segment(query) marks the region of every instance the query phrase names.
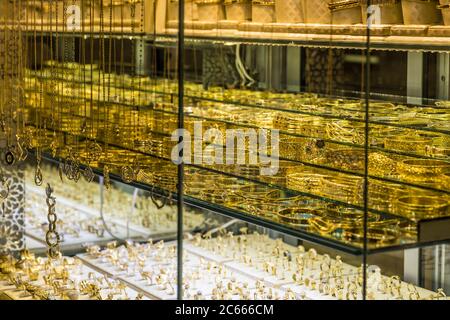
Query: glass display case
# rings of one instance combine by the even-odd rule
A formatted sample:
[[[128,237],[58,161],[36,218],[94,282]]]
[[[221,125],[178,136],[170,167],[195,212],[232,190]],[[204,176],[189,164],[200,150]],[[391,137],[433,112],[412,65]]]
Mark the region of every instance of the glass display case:
[[[450,283],[446,268],[450,235],[450,27],[448,1],[306,0],[240,1],[180,0],[97,1],[93,0],[16,0],[2,2],[0,49],[2,169],[1,179],[3,204],[13,197],[10,172],[21,172],[23,183],[16,191],[25,200],[14,220],[25,222],[13,232],[4,214],[1,238],[3,245],[0,268],[4,286],[22,289],[25,298],[78,299],[119,299],[366,300],[391,299],[400,300],[445,299]],[[63,279],[73,279],[69,290],[61,290],[51,276],[63,272]],[[120,279],[115,292],[103,292],[111,278]],[[91,268],[92,276],[80,269]]]

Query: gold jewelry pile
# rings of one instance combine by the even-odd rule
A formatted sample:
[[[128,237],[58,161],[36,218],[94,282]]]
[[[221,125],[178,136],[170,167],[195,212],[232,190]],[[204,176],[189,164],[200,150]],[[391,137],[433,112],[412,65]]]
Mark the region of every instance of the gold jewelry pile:
[[[4,257],[0,257],[0,290],[11,298],[17,300],[28,300],[32,299],[43,300],[126,300],[134,299],[141,300],[143,299],[148,300],[148,296],[127,286],[126,284],[98,272],[86,265],[79,259],[59,256],[54,259],[47,259],[36,257],[31,253],[23,250],[20,259],[15,259],[11,256]]]
[[[212,203],[313,232],[362,247],[362,234],[364,147],[364,105],[361,101],[323,98],[313,94],[284,94],[243,90],[212,88],[203,91],[198,84],[186,83],[186,128],[194,133],[194,122],[201,121],[204,130],[214,128],[225,134],[226,129],[264,128],[280,130],[280,167],[276,176],[260,176],[261,165],[240,165],[202,164],[205,169],[187,167],[185,186],[187,195]],[[61,120],[46,128],[27,127],[27,135],[33,137],[31,146],[45,150],[50,146],[54,157],[66,159],[60,175],[76,181],[84,174],[80,164],[104,170],[106,187],[110,185],[109,174],[117,174],[124,182],[138,181],[175,192],[176,170],[170,159],[170,153],[176,142],[170,139],[171,134],[177,127],[176,83],[170,81],[105,73],[96,66],[88,66],[71,63],[63,64],[49,61],[42,71],[29,71],[27,75],[27,97],[30,120],[37,114],[44,119],[51,117],[51,108],[37,108],[39,100],[45,105],[50,97],[34,89],[56,81],[63,90],[57,93],[61,101],[57,115]],[[445,217],[450,214],[449,176],[450,165],[449,156],[445,151],[450,141],[447,133],[450,113],[440,105],[427,108],[372,102],[370,106],[369,197],[369,247],[377,247],[417,241],[416,223],[422,220]],[[259,181],[267,186],[247,182],[248,178]],[[393,218],[382,218],[377,212],[390,214]],[[288,197],[280,188],[286,188],[292,191]],[[87,108],[86,101],[96,102]]]
[[[280,239],[273,239],[258,233],[248,233],[247,228],[241,228],[239,236],[220,228],[217,235],[211,233],[190,235],[185,242],[183,256],[185,273],[183,280],[184,298],[195,300],[205,299],[226,300],[236,299],[245,300],[316,300],[320,299],[347,300],[361,299],[363,269],[344,262],[340,256],[332,258],[327,254],[320,254],[314,249],[307,250],[301,245],[296,247],[286,244]],[[18,261],[10,256],[0,258],[0,290],[14,299],[99,299],[176,299],[177,251],[176,244],[150,241],[140,244],[129,241],[119,247],[115,241],[108,243],[104,249],[96,245],[89,246],[86,253],[73,258],[58,256],[54,259],[38,258],[26,250]],[[379,267],[371,266],[367,269],[368,287],[368,299],[421,300],[433,300],[448,299],[441,288],[435,293],[402,281],[396,276],[388,277],[382,275]]]

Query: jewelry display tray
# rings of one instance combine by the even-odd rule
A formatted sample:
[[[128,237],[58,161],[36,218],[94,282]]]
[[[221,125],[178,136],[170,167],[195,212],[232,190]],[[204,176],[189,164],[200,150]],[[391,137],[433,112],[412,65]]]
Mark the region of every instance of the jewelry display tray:
[[[19,290],[15,286],[10,284],[6,281],[0,279],[0,292],[4,294],[8,297],[13,300],[37,300],[29,294]],[[77,275],[71,274],[70,279],[74,281],[79,281],[84,278],[87,278],[89,274],[93,274],[96,277],[102,277],[104,274],[99,272],[85,264],[82,264],[81,269],[81,273]],[[129,297],[135,297],[139,293],[144,294],[143,300],[150,300],[150,297],[144,292],[139,291],[134,289],[130,287],[126,287],[126,292]],[[44,285],[44,280],[40,277],[37,281],[32,282],[39,285]],[[81,296],[78,300],[90,300],[89,296]],[[100,292],[103,294],[104,289]]]
[[[195,281],[195,286],[190,283],[188,293],[201,292],[203,297],[207,297],[211,298],[212,294],[211,290],[214,286],[213,281],[214,274],[205,268],[205,263],[209,261],[223,267],[226,271],[224,275],[219,275],[216,281],[246,283],[252,295],[257,292],[256,287],[257,283],[263,283],[280,297],[284,296],[288,291],[295,292],[295,299],[312,300],[338,300],[338,298],[330,294],[325,294],[310,288],[305,285],[300,285],[290,278],[292,274],[284,275],[282,280],[264,271],[256,269],[245,264],[217,254],[199,247],[191,243],[185,243],[184,248],[185,252],[184,257],[184,262],[185,274],[189,275],[197,272],[202,276]],[[129,275],[108,263],[92,256],[86,253],[77,255],[78,258],[94,269],[109,276],[119,279],[126,283],[131,287],[144,291],[149,296],[155,299],[176,299],[176,295],[169,293],[162,289],[160,285],[153,284],[149,285],[143,278],[136,275]],[[158,268],[171,269],[176,270],[176,259],[173,259],[168,262],[161,264],[153,260],[146,262],[145,269]],[[344,263],[345,273],[349,278],[358,274],[358,268]],[[373,299],[381,300],[392,299],[393,297],[377,290]],[[432,296],[433,292],[419,287],[414,287],[422,297]],[[407,283],[401,282],[402,294],[407,295]],[[295,252],[296,248],[286,244],[286,248]],[[229,297],[232,299],[240,299],[236,294]],[[383,275],[382,280],[388,281],[389,277]],[[166,246],[175,246],[175,243],[166,243]],[[317,276],[317,273],[312,272],[311,277]],[[343,295],[347,294],[346,289],[343,289]],[[356,299],[361,299],[360,295]]]

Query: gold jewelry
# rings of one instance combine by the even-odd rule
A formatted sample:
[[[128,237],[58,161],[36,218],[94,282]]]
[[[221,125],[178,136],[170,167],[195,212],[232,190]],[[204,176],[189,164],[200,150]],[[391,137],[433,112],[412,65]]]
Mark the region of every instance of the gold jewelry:
[[[425,219],[430,219],[438,217],[445,215],[450,204],[450,199],[443,197],[434,197],[417,195],[415,196],[405,196],[398,198],[394,204],[396,211],[400,214],[414,221]]]
[[[48,183],[46,189],[46,194],[47,198],[46,200],[48,207],[48,217],[47,215],[48,223],[48,230],[46,234],[46,241],[48,248],[48,256],[54,259],[60,256],[61,254],[59,250],[60,236],[56,229],[57,217],[55,211],[56,201],[54,197],[52,196],[53,190]]]
[[[289,224],[295,226],[308,226],[311,218],[315,217],[320,215],[319,212],[313,209],[305,208],[296,207],[292,208],[284,209],[276,213],[280,222]]]
[[[433,181],[438,178],[442,175],[446,173],[450,172],[450,163],[445,161],[440,160],[424,159],[408,159],[401,162],[399,166],[399,172],[401,177],[406,180],[412,180],[419,182],[426,182]]]
[[[439,288],[436,293],[430,296],[430,299],[433,300],[437,300],[446,299],[447,297],[447,296],[442,288]]]

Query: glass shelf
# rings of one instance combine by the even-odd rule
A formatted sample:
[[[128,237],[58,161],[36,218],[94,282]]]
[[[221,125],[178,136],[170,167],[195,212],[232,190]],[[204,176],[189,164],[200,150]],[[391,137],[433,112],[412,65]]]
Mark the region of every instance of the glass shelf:
[[[228,127],[243,128],[251,128],[255,129],[264,128],[269,130],[275,128],[263,124],[259,125],[255,123],[246,123],[238,121],[231,121],[225,120],[215,117],[208,117],[195,115],[195,110],[200,109],[195,106],[190,107],[191,112],[186,114],[186,119],[192,119],[204,121],[208,121],[211,123],[222,123]],[[287,160],[299,163],[308,166],[360,176],[363,176],[363,165],[353,165],[347,170],[345,168],[336,168],[326,163],[317,163],[293,157],[285,159]],[[288,132],[281,130],[282,136],[288,137],[303,138],[309,140],[319,139],[328,145],[334,145],[355,148],[356,152],[363,156],[364,148],[363,144],[358,144],[336,140],[324,139],[323,136],[314,136]],[[388,182],[400,184],[431,191],[440,192],[450,195],[450,191],[434,186],[418,184],[413,181],[403,181],[397,178],[384,174],[379,175],[369,174],[371,178],[377,179]],[[370,150],[382,154],[384,153],[407,157],[413,159],[427,159],[448,161],[448,158],[433,157],[409,152],[401,152],[384,148],[371,146]],[[151,113],[160,113],[169,117],[176,117],[176,111],[153,109]],[[130,106],[133,106],[129,104],[113,102],[113,104]],[[171,133],[170,126],[164,129],[170,129],[164,133],[169,136]],[[109,105],[109,109],[112,107],[111,103],[100,102]],[[153,93],[159,95],[161,92]],[[126,88],[127,92],[132,91]],[[161,132],[154,132],[160,135]],[[222,109],[226,108],[225,104]],[[162,97],[164,101],[164,94]]]
[[[279,127],[267,126],[269,125],[262,126],[248,121],[244,122],[224,120],[220,118],[220,113],[217,117],[203,116],[202,107],[195,103],[189,107],[190,112],[187,111],[187,117],[194,119],[218,122],[228,125],[252,128],[279,129],[281,134],[299,138],[312,139],[319,139],[327,143],[361,149],[365,148],[362,143],[355,143],[334,139],[328,139],[321,136],[306,135],[294,132],[288,132]],[[420,135],[437,134],[432,138],[441,137],[446,138],[447,135],[450,135],[450,131],[444,130],[437,130],[433,128],[414,127],[396,124],[393,126],[404,129],[400,131],[396,131],[396,134],[402,134],[405,136],[417,135],[419,133]],[[381,147],[371,145],[371,150],[385,153],[421,159],[428,159],[448,161],[449,157],[437,156],[432,156],[428,155],[424,152],[415,153]],[[164,96],[170,97],[167,102],[174,103],[176,99],[175,95],[171,93],[166,93],[158,91],[153,92],[145,90],[139,90],[152,95],[149,97],[144,97],[146,101],[154,101],[158,95],[161,100],[165,100]],[[350,119],[325,115],[317,113],[308,113],[307,116],[330,119],[335,119],[347,121],[351,121],[352,124],[359,123],[362,131],[363,120],[359,119]],[[372,125],[370,130],[379,129],[392,126],[392,124],[369,121]],[[295,112],[277,108],[278,109],[271,108],[270,110],[278,112],[283,112],[282,116],[289,115],[295,120]],[[111,102],[99,101],[109,104],[113,103],[119,105],[134,107],[139,106],[115,101]],[[222,112],[227,110],[228,104],[221,101],[213,101],[222,104]],[[117,89],[124,90],[123,92],[130,92],[133,90],[117,87]],[[161,112],[176,114],[175,111],[162,110]],[[240,110],[244,108],[240,104],[232,103],[228,105],[240,106]],[[253,105],[252,107],[264,109],[264,107]],[[347,139],[354,139],[351,136]]]
[[[356,205],[334,199],[317,194],[297,191],[257,179],[247,178],[230,173],[202,166],[188,166],[196,170],[200,170],[202,173],[195,175],[202,177],[205,173],[210,174],[217,174],[224,178],[233,179],[244,185],[248,184],[262,186],[272,193],[276,190],[292,197],[301,197],[307,201],[316,201],[338,207],[354,212],[358,212],[362,215],[364,211],[364,207],[360,205]],[[206,201],[197,197],[193,196],[187,190],[187,195],[191,200],[193,205],[200,206],[205,209],[210,209],[215,208],[220,212],[229,216],[242,218],[242,216],[248,217],[247,221],[263,226],[267,226],[267,224],[275,224],[271,227],[276,230],[279,222],[262,218],[238,208],[230,208],[214,201]],[[309,230],[299,230],[288,225],[283,224],[281,232],[286,232],[285,228],[289,229],[289,234],[308,239],[312,237],[316,237],[318,242],[323,244],[338,243],[336,248],[359,255],[358,251],[363,249],[334,236],[314,233]],[[413,225],[404,218],[373,209],[368,209],[369,214],[372,218],[378,216],[377,221],[386,220],[391,222],[394,217],[398,223],[406,223],[408,232],[417,232],[412,230],[416,228],[420,229],[421,222]],[[370,252],[376,252],[397,248],[402,245],[408,245],[408,247],[422,246],[438,240],[429,239],[418,243],[417,239],[409,239],[399,243],[395,243],[379,245],[370,248]],[[175,190],[176,181],[169,182],[170,187],[149,183],[149,181],[144,181],[144,189],[157,192],[158,190],[158,194],[173,197],[175,196]],[[169,159],[137,150],[124,149],[123,147],[117,148],[113,145],[109,144],[110,148],[134,153],[136,155],[144,155],[162,163],[166,166],[171,167],[174,172],[176,172],[175,168]],[[124,181],[120,173],[111,170],[110,177],[119,181]],[[140,183],[128,182],[136,187]],[[91,165],[95,168],[99,169],[97,165]],[[96,173],[101,174],[100,170],[96,170]],[[148,164],[143,164],[144,169]],[[61,158],[60,154],[55,158]],[[62,155],[63,159],[68,155]],[[187,181],[189,181],[189,175],[187,175]],[[443,238],[438,241],[444,241]]]
[[[70,130],[62,130],[69,141],[66,145],[70,145],[70,134],[85,139],[79,143],[98,143],[128,154],[127,161],[109,163],[108,159],[88,164],[100,170],[108,165],[107,175],[114,179],[123,180],[123,168],[132,166],[133,159],[142,159],[142,168],[147,168],[148,175],[128,181],[131,185],[136,180],[143,184],[147,190],[160,190],[160,194],[175,196],[176,184],[175,169],[166,150],[158,153],[136,144],[138,135],[132,133],[124,142],[111,136],[111,141],[101,141],[114,126],[115,121],[112,115],[121,116],[119,110],[125,110],[130,118],[124,122],[124,128],[133,128],[133,112],[139,111],[140,119],[150,118],[158,127],[145,126],[146,133],[168,138],[176,126],[177,89],[174,82],[155,79],[122,77],[122,82],[116,80],[116,75],[90,74],[90,70],[81,67],[61,76],[59,67],[51,73],[54,80],[75,86],[68,91],[58,95],[61,99],[60,107],[67,108],[64,99],[82,101],[92,99],[92,103],[88,107],[93,114],[85,119],[88,123],[96,113],[104,128],[101,133],[93,131],[91,136],[97,139],[89,139],[89,135],[71,132],[81,130],[75,122]],[[365,114],[360,99],[343,100],[307,94],[296,95],[279,93],[248,92],[244,90],[235,90],[233,97],[219,89],[213,87],[211,91],[202,91],[202,86],[186,83],[185,122],[188,127],[196,120],[226,128],[280,129],[282,137],[315,141],[320,139],[327,147],[334,145],[343,148],[350,148],[363,156],[364,150],[364,136],[361,131],[365,125]],[[361,197],[347,198],[345,188],[328,186],[329,190],[338,190],[338,196],[332,193],[293,187],[274,179],[264,179],[258,175],[244,174],[219,167],[202,165],[187,167],[200,173],[200,177],[213,174],[222,179],[231,179],[241,186],[256,186],[275,193],[303,199],[307,205],[321,203],[320,213],[328,212],[330,207],[353,213],[357,212],[361,218],[364,212],[368,212],[369,218],[381,223],[392,221],[408,232],[408,237],[397,237],[392,241],[373,242],[369,245],[371,253],[401,247],[413,247],[448,240],[449,234],[422,237],[420,231],[431,230],[426,224],[437,220],[415,219],[411,221],[391,206],[381,207],[369,201],[369,207],[365,208]],[[193,205],[264,226],[306,239],[316,239],[316,242],[345,248],[349,252],[359,254],[363,251],[360,239],[362,224],[353,225],[354,235],[341,236],[346,230],[318,232],[309,225],[298,227],[273,219],[278,211],[272,210],[272,218],[257,216],[251,209],[232,206],[209,199],[204,187],[203,194],[192,194],[188,188],[186,197]],[[281,155],[281,160],[296,166],[327,176],[339,173],[340,178],[363,181],[364,173],[363,167],[350,164],[347,168],[329,161],[323,162]],[[325,126],[330,123],[347,123],[352,129],[349,134],[331,135],[324,136],[317,131],[305,132],[283,127],[265,119],[266,112],[271,117],[279,116],[295,122],[304,119],[321,119],[320,126]],[[425,127],[421,125],[391,123],[380,118],[378,113],[380,106],[374,101],[374,112],[369,121],[371,129],[390,128],[398,133],[400,128],[405,136],[415,133],[439,136],[450,135],[444,122],[435,127]],[[369,183],[398,184],[404,189],[450,194],[449,191],[397,179],[390,176],[371,175],[369,165]],[[438,114],[446,114],[440,106],[396,106],[389,103],[380,103],[396,116],[400,111],[426,115],[431,109]],[[374,152],[418,159],[437,159],[422,153],[391,149],[379,143],[369,148],[369,155]],[[53,85],[47,73],[29,73],[38,76],[37,82],[28,81],[31,87],[39,88],[38,80],[45,80],[43,85]],[[237,109],[252,116],[229,118]],[[234,189],[225,184],[221,187],[227,193],[234,197]],[[102,89],[106,84],[113,89],[107,99]],[[86,77],[95,79],[87,82],[84,89],[80,86]],[[389,227],[380,235],[382,239],[388,237]],[[207,108],[219,110],[223,113],[207,113]],[[166,169],[160,172],[155,167],[163,163]],[[61,155],[55,154],[56,158],[66,159],[70,154]],[[294,103],[286,103],[287,98],[295,97]],[[109,98],[120,100],[121,93],[124,101],[118,103]],[[130,103],[130,96],[136,98],[137,103]],[[263,116],[257,123],[255,113]],[[45,116],[51,110],[39,110]],[[73,116],[69,111],[60,115]],[[74,97],[79,92],[85,98]],[[48,96],[55,97],[53,93],[46,92]],[[347,237],[354,237],[355,241],[349,241]],[[315,106],[316,99],[322,102]],[[186,182],[191,177],[187,173]],[[112,80],[117,85],[110,85]],[[449,161],[443,157],[439,160]],[[79,111],[83,108],[80,102]],[[107,118],[110,124],[104,123]]]
[[[350,109],[346,109],[345,103],[340,98],[332,97],[321,97],[305,93],[295,94],[275,93],[271,93],[272,98],[253,98],[249,91],[243,90],[234,90],[236,97],[232,99],[224,98],[220,99],[208,97],[211,95],[225,95],[225,92],[209,92],[202,89],[201,85],[190,83],[187,87],[185,97],[193,102],[198,105],[198,101],[221,103],[225,109],[227,105],[242,108],[254,108],[260,110],[269,110],[283,113],[287,116],[295,117],[297,115],[302,115],[327,119],[343,120],[362,125],[365,123],[364,114],[365,114],[363,102],[357,99],[347,99],[346,103],[352,105]],[[369,124],[374,125],[384,126],[407,129],[422,132],[428,132],[446,135],[450,135],[450,130],[448,122],[450,119],[450,114],[445,112],[449,109],[438,106],[424,106],[401,104],[395,105],[386,101],[372,101],[371,104],[375,110],[370,110]],[[168,95],[174,103],[176,103],[177,93],[175,88],[171,88],[170,84],[166,84],[168,91],[157,90],[161,87],[165,85],[163,81],[159,81],[154,79],[146,78],[147,83],[138,88],[137,84],[123,88],[119,86],[111,86],[117,89],[141,92],[148,94]],[[374,120],[374,118],[381,118],[384,113],[389,112],[399,112],[399,109],[403,109],[400,113],[410,112],[423,121],[416,120],[417,124],[410,124],[394,123],[386,121]],[[424,119],[430,118],[430,110],[436,114],[441,110],[444,114],[441,123],[437,123],[432,127],[428,127]],[[70,80],[58,77],[55,79],[66,82],[83,84],[82,80]],[[317,111],[310,111],[314,108],[313,103],[326,104]],[[294,105],[284,102],[288,96],[295,99]],[[332,100],[341,101],[341,105],[331,105]],[[382,114],[378,114],[382,105],[387,108]],[[37,78],[44,80],[50,80],[50,78],[38,75]],[[203,92],[205,96],[194,95],[192,92]],[[141,88],[149,85],[156,88],[152,89]],[[243,99],[240,94],[248,95],[248,98]],[[86,80],[85,84],[92,84]],[[99,83],[92,83],[95,87]],[[395,114],[391,114],[390,117],[395,117]],[[201,105],[197,107],[201,110]],[[284,99],[283,103],[280,99]],[[356,107],[360,104],[359,108]]]
[[[330,164],[318,163],[289,158],[285,158],[281,156],[279,160],[296,164],[308,167],[324,170],[328,172],[335,172],[344,174],[350,176],[357,176],[362,177],[364,176],[363,167],[363,163],[361,163],[358,169],[347,169],[340,167],[334,167]],[[423,185],[412,182],[404,181],[394,177],[384,176],[369,174],[369,177],[376,180],[387,182],[429,191],[450,195],[450,191],[432,186],[428,185]],[[244,125],[239,123],[223,121],[211,118],[191,116],[192,115],[186,115],[187,120],[191,119],[204,120],[212,122],[221,122],[240,128],[259,128],[256,126]],[[360,152],[362,158],[364,150],[362,146],[320,139],[328,143],[340,144],[352,147],[357,147]],[[153,113],[172,116],[176,116],[175,112],[164,111],[160,110],[152,110]],[[170,132],[166,132],[151,130],[148,132],[160,136],[170,137]],[[423,157],[408,153],[400,153],[400,155],[407,156],[413,159],[430,159],[424,156]],[[311,137],[282,132],[287,136],[303,137],[307,139],[311,139]],[[85,116],[67,113],[66,115],[69,116],[84,119]],[[378,148],[372,148],[375,150],[380,152],[393,153],[389,150]],[[125,104],[118,104],[123,105],[131,107],[131,105]],[[355,164],[352,168],[356,168]],[[395,154],[399,153],[393,152]]]
[[[234,106],[241,109],[250,108],[280,112],[285,116],[295,119],[298,115],[302,115],[327,119],[350,121],[354,124],[361,126],[365,124],[363,105],[358,109],[354,107],[362,101],[355,99],[346,100],[348,104],[352,104],[354,109],[345,109],[345,106],[328,106],[329,110],[322,109],[316,112],[306,110],[314,109],[312,105],[307,105],[307,100],[317,100],[317,103],[325,103],[320,100],[333,99],[338,102],[338,98],[329,97],[319,98],[308,97],[308,93],[290,96],[293,98],[304,100],[305,106],[301,106],[302,110],[297,110],[301,105],[288,105],[284,106],[280,100],[290,94],[279,94],[273,93],[274,98],[258,99],[260,103],[255,102],[242,101],[237,97],[237,101],[229,99],[219,99],[189,94],[195,91],[194,87],[185,93],[186,102],[192,101],[194,106],[190,105],[187,107],[200,109],[208,105],[203,106],[198,104],[199,101],[220,103],[224,109]],[[406,134],[417,132],[433,133],[445,135],[450,135],[450,129],[447,129],[448,126],[447,117],[450,122],[450,114],[446,108],[435,106],[417,106],[400,104],[396,106],[387,101],[372,101],[373,107],[377,109],[371,112],[369,123],[377,128],[376,126],[389,127],[403,129]],[[398,109],[405,109],[401,112],[410,112],[423,121],[416,120],[418,125],[387,122],[388,121],[373,120],[373,118],[382,117],[375,112],[383,105],[387,106],[391,106],[392,112],[399,112]],[[176,102],[177,97],[177,93],[171,90],[170,85],[168,85],[168,92],[157,90],[138,88],[137,84],[133,87],[129,87],[123,88],[119,86],[111,86],[114,88],[128,92],[134,91],[154,95],[164,95],[169,96],[171,102]],[[427,127],[424,121],[426,117],[430,118],[430,114],[425,111],[432,111],[437,113],[440,109],[444,113],[442,123],[437,123],[432,127]],[[156,87],[161,86],[156,80],[145,79],[150,83],[155,82],[155,84],[149,84]],[[81,84],[82,80],[76,80],[72,81],[61,78],[55,78],[71,83],[73,82]],[[195,92],[208,92],[201,89],[201,85],[196,85],[198,90]],[[37,78],[50,81],[47,77],[38,76]],[[354,146],[358,147],[358,145],[350,143],[349,146]],[[340,143],[343,141],[331,141],[329,142]],[[347,115],[339,115],[335,113],[344,113]],[[389,108],[383,112],[391,112]],[[235,91],[239,94],[239,89]],[[142,87],[147,86],[144,83]],[[396,117],[391,114],[390,117]],[[297,136],[303,136],[297,133]],[[93,83],[94,86],[99,84]],[[90,84],[89,80],[86,83]]]
[[[209,201],[202,200],[197,197],[188,194],[184,196],[186,204],[195,207],[202,209],[210,210],[229,217],[236,218],[263,227],[297,237],[304,240],[319,244],[348,253],[355,255],[362,255],[363,251],[361,246],[355,246],[354,244],[315,232],[313,232],[304,227],[294,227],[288,224],[257,216],[249,213],[238,208],[232,208]],[[445,240],[428,241],[422,243],[409,239],[409,241],[388,245],[376,247],[369,247],[368,254],[374,254],[389,251],[427,246],[433,244],[445,242]],[[168,197],[173,200],[177,200],[177,194],[173,189],[169,190],[156,185],[152,185],[146,182],[134,181],[126,183],[134,187],[151,192],[160,197]],[[61,163],[58,159],[53,157],[49,153],[44,153],[43,157],[47,160],[57,164]],[[123,182],[121,175],[112,171],[109,175],[110,179]],[[102,176],[103,170],[96,168],[92,168],[95,174]],[[84,170],[86,166],[80,163],[80,169]],[[206,170],[208,169],[202,168],[198,170]]]

